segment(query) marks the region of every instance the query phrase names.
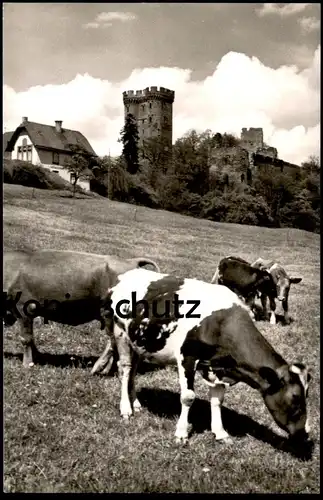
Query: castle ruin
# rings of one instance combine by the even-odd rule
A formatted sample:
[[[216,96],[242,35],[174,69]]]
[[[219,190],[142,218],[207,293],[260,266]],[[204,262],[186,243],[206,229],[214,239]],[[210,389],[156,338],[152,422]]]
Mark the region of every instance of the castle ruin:
[[[171,150],[172,144],[173,118],[173,104],[175,96],[175,92],[171,90],[161,87],[152,86],[148,87],[143,90],[129,90],[123,92],[124,113],[125,117],[130,113],[136,118],[139,136],[139,146],[142,146],[145,139],[157,137],[164,141],[166,149]]]
[[[263,128],[254,128],[242,128],[241,135],[241,147],[248,151],[249,157],[249,162],[251,167],[254,166],[253,162],[254,154],[259,154],[274,159],[278,159],[278,152],[276,148],[269,146],[265,145],[263,138]]]

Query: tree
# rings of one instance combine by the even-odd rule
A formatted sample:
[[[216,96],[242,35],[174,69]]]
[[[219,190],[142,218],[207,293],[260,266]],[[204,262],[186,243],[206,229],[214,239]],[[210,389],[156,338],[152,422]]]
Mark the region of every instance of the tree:
[[[211,137],[210,136],[210,130],[199,135],[195,130],[191,130],[181,138],[176,141],[174,146],[173,163],[174,161],[173,171],[177,176],[181,182],[185,182],[187,185],[187,189],[191,192],[203,195],[207,192],[209,183],[209,154]]]
[[[69,148],[72,153],[71,157],[65,162],[65,166],[66,170],[70,173],[72,178],[73,192],[73,197],[75,197],[77,183],[79,180],[91,178],[92,174],[90,169],[95,163],[95,157],[91,154],[86,151],[82,146],[71,144],[69,144]]]
[[[147,182],[155,189],[158,178],[162,175],[166,174],[171,162],[171,152],[169,149],[169,144],[167,140],[161,137],[152,137],[144,140],[141,149],[142,162],[146,173]]]
[[[238,138],[233,135],[229,133],[224,133],[222,136],[222,147],[228,148],[232,147],[239,146],[240,142],[240,141]]]
[[[135,117],[130,113],[126,115],[125,124],[120,133],[120,137],[119,142],[123,143],[123,148],[122,155],[125,161],[127,170],[130,174],[135,174],[138,170],[139,166],[138,155],[138,145],[139,137],[137,123]]]
[[[306,161],[301,164],[303,171],[307,174],[319,174],[320,172],[320,161],[318,156],[312,155],[306,160]]]
[[[92,190],[103,196],[105,196],[111,199],[117,199],[121,201],[126,201],[129,187],[129,181],[127,172],[125,162],[122,156],[117,158],[112,158],[108,156],[103,157],[98,159],[97,166],[93,170],[93,174],[94,178],[91,185]]]

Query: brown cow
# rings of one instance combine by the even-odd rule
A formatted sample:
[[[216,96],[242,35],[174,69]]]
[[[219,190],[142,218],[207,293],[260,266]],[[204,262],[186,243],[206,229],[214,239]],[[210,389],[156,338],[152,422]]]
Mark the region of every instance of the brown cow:
[[[5,325],[9,326],[19,320],[21,331],[20,339],[24,348],[23,357],[23,366],[28,367],[33,365],[34,357],[37,353],[33,338],[33,321],[35,317],[40,316],[52,321],[69,325],[79,325],[95,320],[101,321],[101,329],[104,324],[101,315],[101,306],[110,287],[116,284],[118,275],[136,267],[151,265],[155,270],[159,271],[157,264],[148,258],[121,259],[115,256],[94,254],[81,252],[54,250],[38,250],[33,252],[9,251],[4,253],[3,310],[3,317]],[[111,361],[109,366],[112,366],[113,356],[110,356]],[[110,352],[114,349],[111,345]]]
[[[270,324],[276,324],[276,313],[275,315],[276,306],[275,299],[277,298],[279,302],[281,302],[284,313],[284,320],[286,324],[290,324],[290,318],[288,312],[288,301],[290,288],[291,284],[296,284],[301,282],[302,278],[294,278],[289,277],[286,271],[281,265],[273,261],[265,260],[259,257],[251,266],[258,269],[267,271],[271,274],[276,288],[274,296],[267,294],[265,290],[262,291],[261,298],[263,309],[266,319],[268,319],[269,315],[267,307],[268,299],[269,299],[271,313],[270,316]]]

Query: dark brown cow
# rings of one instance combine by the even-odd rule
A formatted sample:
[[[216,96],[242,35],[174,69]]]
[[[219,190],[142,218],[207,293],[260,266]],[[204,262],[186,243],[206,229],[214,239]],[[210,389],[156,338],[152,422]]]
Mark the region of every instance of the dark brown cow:
[[[275,314],[276,306],[275,299],[276,297],[281,304],[284,312],[284,320],[286,324],[290,324],[290,318],[288,312],[288,301],[290,288],[291,284],[296,284],[301,282],[303,278],[291,278],[280,264],[259,258],[252,265],[252,267],[268,271],[272,276],[275,286],[275,295],[269,294],[264,290],[262,291],[261,300],[265,316],[268,320],[269,313],[267,307],[268,299],[270,304],[270,324],[276,324],[276,312]]]
[[[246,301],[251,309],[254,305],[255,296],[259,293],[266,293],[266,296],[274,296],[276,292],[275,285],[272,277],[267,270],[260,269],[253,267],[246,261],[238,257],[230,256],[224,258],[219,262],[218,267],[212,279],[211,283],[225,285]]]
[[[20,338],[24,348],[23,359],[23,365],[27,367],[33,365],[33,355],[38,355],[33,338],[33,321],[35,317],[40,316],[52,321],[69,325],[79,325],[95,320],[101,321],[101,328],[104,323],[101,316],[101,305],[110,287],[116,283],[118,275],[133,268],[150,265],[159,271],[157,264],[148,258],[120,259],[114,256],[93,254],[81,252],[53,250],[40,250],[32,252],[9,251],[4,253],[4,282],[3,317],[6,325],[13,325],[18,319],[21,329],[21,334]],[[110,361],[112,366],[113,356]]]

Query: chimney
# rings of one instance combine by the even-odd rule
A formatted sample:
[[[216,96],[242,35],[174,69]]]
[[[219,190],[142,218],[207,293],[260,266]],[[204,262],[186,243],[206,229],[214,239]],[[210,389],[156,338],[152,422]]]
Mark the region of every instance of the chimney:
[[[56,122],[55,120],[55,127],[57,132],[60,133],[61,133],[62,129],[62,121],[57,120]]]
[[[22,117],[22,123],[27,123],[28,121],[28,117]]]

